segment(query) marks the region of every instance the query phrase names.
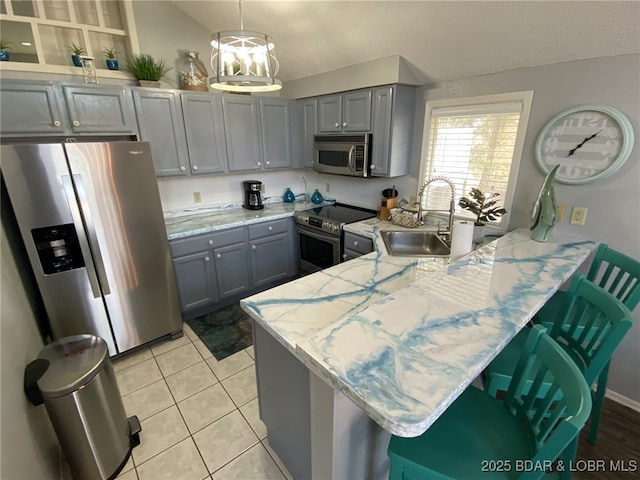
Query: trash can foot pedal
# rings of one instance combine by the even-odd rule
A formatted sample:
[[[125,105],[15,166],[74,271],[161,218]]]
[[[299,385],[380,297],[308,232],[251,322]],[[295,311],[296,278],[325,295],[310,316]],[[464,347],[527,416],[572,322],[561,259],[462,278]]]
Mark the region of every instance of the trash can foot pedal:
[[[129,424],[129,428],[130,432],[129,434],[130,442],[130,447],[133,448],[140,445],[140,439],[139,434],[141,430],[141,426],[138,417],[135,415],[128,418],[127,420]]]

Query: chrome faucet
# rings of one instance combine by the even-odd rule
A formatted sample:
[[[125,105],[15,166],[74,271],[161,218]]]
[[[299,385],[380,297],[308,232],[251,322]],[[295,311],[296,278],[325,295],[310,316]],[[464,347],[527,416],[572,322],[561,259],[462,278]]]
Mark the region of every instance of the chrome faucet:
[[[445,210],[427,210],[423,213],[422,206],[422,197],[427,186],[434,181],[442,181],[448,184],[451,189],[451,194],[450,207],[448,211],[449,215],[448,229],[441,231],[439,223],[437,234],[446,237],[449,243],[451,239],[453,223],[455,207],[455,186],[452,181],[445,177],[440,177],[436,176],[431,178],[423,184],[418,194],[418,223],[423,224],[422,214],[429,212],[434,212],[443,211]]]

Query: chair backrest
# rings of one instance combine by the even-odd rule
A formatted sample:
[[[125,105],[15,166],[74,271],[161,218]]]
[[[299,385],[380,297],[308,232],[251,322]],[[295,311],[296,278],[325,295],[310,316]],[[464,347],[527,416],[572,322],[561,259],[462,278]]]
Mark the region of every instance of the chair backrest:
[[[588,384],[592,385],[602,370],[608,363],[613,353],[633,323],[633,318],[628,308],[612,294],[588,280],[582,274],[575,274],[568,289],[559,312],[549,334],[555,340],[563,347],[581,370]]]
[[[640,262],[617,251],[609,247],[605,244],[600,244],[587,275],[587,279],[599,286],[613,295],[624,304],[629,310],[633,311],[640,301]]]
[[[546,333],[546,329],[540,325],[535,325],[531,330],[504,398],[504,404],[519,420],[531,438],[533,451],[537,452],[532,461],[553,461],[579,433],[591,412],[591,400],[590,389],[586,382],[582,373],[564,350]],[[547,390],[543,384],[550,381],[551,385]]]

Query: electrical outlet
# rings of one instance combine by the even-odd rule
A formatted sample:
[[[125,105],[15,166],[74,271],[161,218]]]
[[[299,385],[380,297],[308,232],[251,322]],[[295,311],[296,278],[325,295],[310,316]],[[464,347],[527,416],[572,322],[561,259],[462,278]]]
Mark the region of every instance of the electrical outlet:
[[[330,193],[330,182],[326,182],[326,193]]]
[[[560,223],[562,222],[564,217],[565,211],[565,206],[563,205],[557,205],[557,222]]]
[[[194,192],[193,193],[193,197],[194,203],[200,203],[202,202],[201,193],[202,192],[196,191]]]
[[[570,223],[574,225],[585,225],[586,218],[588,209],[584,207],[574,207],[572,211],[571,220],[570,218]]]

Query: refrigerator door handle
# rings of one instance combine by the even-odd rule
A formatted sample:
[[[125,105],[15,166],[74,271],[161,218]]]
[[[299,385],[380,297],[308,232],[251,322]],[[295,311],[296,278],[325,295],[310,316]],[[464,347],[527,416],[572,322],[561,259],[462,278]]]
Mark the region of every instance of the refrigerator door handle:
[[[86,193],[81,179],[78,175],[74,175],[78,189],[78,199],[76,199],[76,191],[69,175],[62,175],[61,177],[64,189],[68,202],[71,214],[83,255],[88,258],[94,258],[95,264],[94,269],[94,262],[85,262],[86,269],[89,281],[94,298],[100,298],[102,293],[98,279],[98,268],[102,268],[102,277],[105,279],[102,285],[105,295],[110,293],[99,248],[96,239],[94,227],[87,209],[85,207],[85,219],[88,231],[90,231],[91,239],[87,238],[81,213],[77,203],[86,203]],[[95,246],[91,248],[90,241]]]

